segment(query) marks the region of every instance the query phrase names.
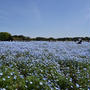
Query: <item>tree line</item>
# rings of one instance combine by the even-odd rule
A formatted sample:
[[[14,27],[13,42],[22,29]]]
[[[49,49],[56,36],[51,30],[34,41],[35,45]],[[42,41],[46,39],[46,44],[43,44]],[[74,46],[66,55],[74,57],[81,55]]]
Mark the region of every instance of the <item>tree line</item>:
[[[10,33],[6,32],[0,32],[0,41],[79,41],[77,40],[82,39],[84,41],[88,41],[89,42],[90,41],[90,37],[69,37],[61,38],[57,38],[49,37],[51,38],[40,37],[32,38],[22,35],[11,35]]]

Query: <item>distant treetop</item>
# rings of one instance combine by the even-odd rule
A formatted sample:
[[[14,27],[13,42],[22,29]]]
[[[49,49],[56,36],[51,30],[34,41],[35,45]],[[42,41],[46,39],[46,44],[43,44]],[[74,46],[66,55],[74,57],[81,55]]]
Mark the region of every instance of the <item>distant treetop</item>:
[[[23,35],[13,35],[13,37],[10,33],[6,32],[0,32],[0,41],[32,41],[30,40],[37,41],[78,41],[80,39],[83,41],[88,41],[89,42],[90,41],[90,37],[72,37],[58,38],[49,37],[51,38],[42,37],[38,37],[34,38],[27,37]]]
[[[8,41],[13,40],[12,37],[12,35],[10,33],[6,32],[0,32],[0,41]]]

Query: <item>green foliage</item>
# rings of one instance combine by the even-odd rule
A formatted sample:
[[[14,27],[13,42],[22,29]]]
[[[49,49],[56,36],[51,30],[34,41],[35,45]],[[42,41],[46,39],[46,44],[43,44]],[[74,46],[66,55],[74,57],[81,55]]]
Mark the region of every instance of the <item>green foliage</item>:
[[[51,90],[49,86],[48,86],[44,80],[40,80],[40,78],[38,78],[35,76],[29,76],[26,78],[27,82],[26,80],[27,89],[30,90],[34,90],[32,89],[37,90]]]
[[[7,66],[2,66],[0,69],[0,88],[5,88],[7,90],[13,90],[17,89],[20,90],[25,90],[24,84],[25,86],[25,82],[24,78],[21,78],[20,75],[15,67],[13,68],[11,68]]]
[[[0,32],[0,41],[8,41],[12,40],[12,37],[10,33],[6,32]]]
[[[11,36],[11,34],[7,32],[0,32],[0,41],[8,41],[12,40],[15,41],[32,41],[30,40],[37,41],[78,41],[79,39],[80,38],[84,41],[90,42],[88,41],[90,41],[90,37],[74,37],[75,38],[69,37],[61,38],[57,38],[49,37],[51,38],[40,37],[32,38],[21,35],[17,35]]]
[[[69,60],[70,61],[59,61],[60,67],[61,72],[65,75],[65,77],[69,79],[73,84],[72,85],[73,88],[69,90],[88,90],[88,86],[89,88],[90,86],[89,82],[90,84],[90,78],[89,80],[90,75],[89,68],[90,68],[90,64],[87,62],[81,62]]]
[[[14,39],[12,40],[17,41],[30,41],[31,40],[30,37],[28,37],[21,35],[15,35],[11,37]]]
[[[31,60],[25,61],[20,61],[14,60],[16,61],[10,61],[6,62],[4,58],[1,57],[0,62],[1,62],[0,69],[0,88],[5,88],[7,90],[16,90],[14,89],[21,90],[88,90],[88,89],[90,86],[90,77],[89,79],[90,73],[90,64],[87,62],[81,62],[69,60],[59,60],[58,63],[59,65],[58,69],[56,68],[58,67],[54,64],[48,63],[49,64],[40,63],[36,62],[32,63]],[[58,72],[58,70],[59,68],[60,72]]]

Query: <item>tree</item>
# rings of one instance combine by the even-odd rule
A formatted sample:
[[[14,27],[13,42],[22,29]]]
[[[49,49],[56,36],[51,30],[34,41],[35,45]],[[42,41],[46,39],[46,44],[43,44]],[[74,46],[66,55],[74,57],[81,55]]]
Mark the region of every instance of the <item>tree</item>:
[[[0,32],[0,41],[8,41],[13,40],[11,34],[7,32]]]
[[[11,37],[14,39],[12,40],[17,41],[30,41],[31,39],[32,38],[21,35],[15,35]]]

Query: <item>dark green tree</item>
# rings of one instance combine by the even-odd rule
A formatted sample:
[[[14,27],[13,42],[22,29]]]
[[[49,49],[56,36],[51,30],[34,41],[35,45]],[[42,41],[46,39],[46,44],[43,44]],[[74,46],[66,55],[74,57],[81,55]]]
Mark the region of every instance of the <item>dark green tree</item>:
[[[0,32],[0,41],[8,41],[13,40],[11,34],[7,32]]]

